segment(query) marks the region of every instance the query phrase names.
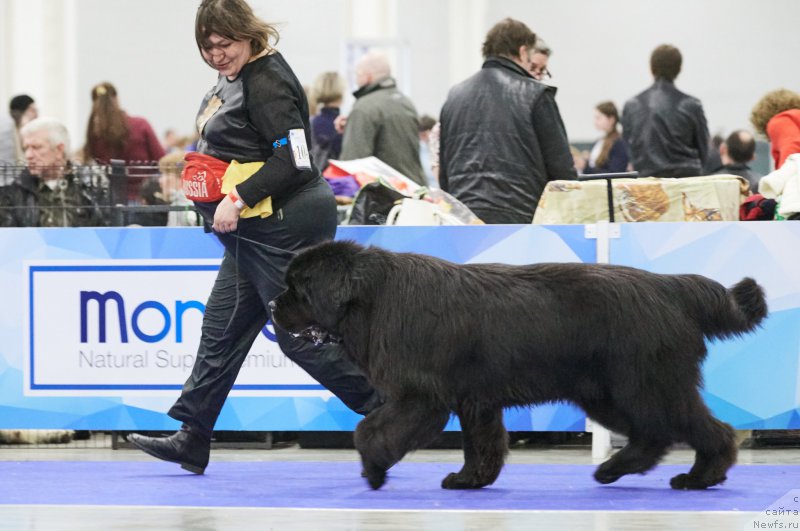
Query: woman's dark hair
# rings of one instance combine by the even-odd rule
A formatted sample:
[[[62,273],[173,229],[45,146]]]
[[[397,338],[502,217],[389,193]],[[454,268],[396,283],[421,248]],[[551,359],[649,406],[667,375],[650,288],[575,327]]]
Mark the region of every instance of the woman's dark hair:
[[[651,71],[653,75],[656,79],[664,79],[668,81],[673,81],[677,77],[681,70],[682,62],[682,56],[678,48],[665,44],[659,46],[652,52],[650,61]]]
[[[605,116],[614,119],[614,126],[613,130],[607,133],[604,139],[602,147],[595,164],[596,168],[605,165],[608,160],[613,145],[620,136],[618,129],[619,117],[618,111],[616,105],[611,101],[605,101],[596,105],[595,109]]]
[[[536,34],[525,24],[512,18],[506,18],[493,26],[487,34],[482,50],[484,58],[491,56],[519,57],[519,47],[533,48],[537,40]]]
[[[129,131],[126,114],[119,106],[116,88],[110,82],[103,82],[93,87],[91,92],[92,108],[87,126],[86,143],[83,149],[85,161],[94,158],[96,145],[99,139],[103,141],[111,148],[111,158],[122,158],[126,148],[129,136]]]
[[[195,23],[195,32],[196,42],[202,57],[202,51],[209,47],[209,36],[214,33],[234,41],[249,41],[251,45],[251,52],[254,57],[265,50],[272,52],[279,39],[279,33],[275,27],[263,21],[256,16],[250,6],[243,0],[203,0],[198,8]]]

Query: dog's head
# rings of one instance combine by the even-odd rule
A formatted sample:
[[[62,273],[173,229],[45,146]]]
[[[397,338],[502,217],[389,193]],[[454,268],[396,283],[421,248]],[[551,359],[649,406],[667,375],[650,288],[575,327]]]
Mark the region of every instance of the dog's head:
[[[357,257],[365,250],[359,245],[349,240],[323,243],[303,251],[291,261],[285,277],[287,289],[270,303],[274,323],[291,333],[298,334],[303,333],[308,338],[321,341],[320,330],[335,335],[340,335],[340,323],[346,314],[354,296],[353,274],[356,268]]]

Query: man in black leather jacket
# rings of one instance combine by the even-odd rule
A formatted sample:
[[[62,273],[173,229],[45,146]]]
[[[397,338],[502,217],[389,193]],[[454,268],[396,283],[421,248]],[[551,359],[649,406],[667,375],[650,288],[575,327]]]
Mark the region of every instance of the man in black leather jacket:
[[[441,113],[440,166],[440,184],[442,189],[455,196],[485,222],[492,224],[530,224],[542,192],[548,180],[575,179],[576,174],[564,125],[554,98],[555,89],[535,80],[529,73],[537,37],[524,23],[508,18],[496,24],[489,32],[483,46],[484,65],[479,72],[451,89]]]
[[[697,99],[678,90],[673,83],[681,70],[682,56],[678,49],[669,45],[661,45],[652,52],[650,63],[655,83],[646,90],[628,101],[624,106],[622,118],[623,136],[630,147],[633,166],[642,176],[675,177],[697,176],[704,174],[703,168],[709,151],[709,133],[701,102]]]

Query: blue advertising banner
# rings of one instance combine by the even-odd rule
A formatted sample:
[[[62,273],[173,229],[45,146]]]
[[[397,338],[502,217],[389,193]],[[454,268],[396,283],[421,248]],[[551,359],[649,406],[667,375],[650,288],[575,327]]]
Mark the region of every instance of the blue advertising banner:
[[[0,428],[54,428],[104,430],[171,430],[178,424],[164,414],[176,398],[193,364],[203,310],[223,251],[216,239],[197,228],[85,228],[77,229],[0,229]],[[733,223],[621,223],[619,237],[610,239],[610,261],[662,273],[698,273],[730,285],[749,275],[766,288],[771,313],[760,330],[738,339],[711,343],[704,369],[704,398],[717,416],[740,429],[800,429],[798,413],[800,362],[800,225],[788,222]],[[300,430],[353,430],[360,418],[292,363],[278,349],[268,325],[253,347],[217,424],[219,430],[295,431]],[[452,227],[340,227],[337,237],[402,252],[411,251],[433,255],[458,263],[497,262],[520,264],[543,262],[595,262],[598,240],[587,238],[584,225],[544,226],[506,226]],[[552,404],[506,411],[506,425],[510,431],[584,431],[585,414],[568,404]],[[455,421],[447,429],[459,429]]]
[[[711,223],[661,223],[621,224],[621,237],[610,241],[610,261],[661,273],[695,273],[710,277],[729,287],[746,276],[754,278],[764,287],[767,294],[770,313],[759,331],[734,339],[709,344],[709,355],[704,365],[704,399],[716,416],[740,429],[800,429],[800,381],[800,257],[800,224],[791,222],[715,222]]]
[[[204,306],[223,252],[216,239],[198,228],[84,228],[76,229],[0,229],[0,286],[5,304],[0,305],[0,428],[55,428],[105,430],[156,430],[176,428],[177,423],[164,414],[177,396],[192,367]],[[267,325],[251,351],[216,426],[221,430],[352,430],[360,418],[281,354]],[[496,262],[519,264],[549,261],[594,262],[595,241],[585,239],[583,226],[472,226],[468,227],[341,227],[337,237],[393,250],[426,253],[459,263]],[[505,421],[511,431],[552,430],[584,430],[585,417],[581,411],[564,403],[509,411]],[[448,429],[458,429],[454,421]]]

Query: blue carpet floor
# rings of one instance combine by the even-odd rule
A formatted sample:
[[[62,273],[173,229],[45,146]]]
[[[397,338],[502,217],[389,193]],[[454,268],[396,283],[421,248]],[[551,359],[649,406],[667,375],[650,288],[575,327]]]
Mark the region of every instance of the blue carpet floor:
[[[381,509],[456,510],[624,510],[761,511],[792,489],[800,488],[800,466],[745,465],[733,467],[725,484],[705,491],[675,491],[669,488],[669,477],[688,470],[689,465],[662,465],[646,475],[628,476],[611,485],[599,485],[592,479],[593,465],[507,465],[494,485],[477,491],[449,491],[440,488],[440,481],[447,473],[458,470],[459,464],[402,462],[392,469],[387,483],[379,491],[372,491],[360,475],[360,464],[353,462],[212,462],[204,476],[191,475],[173,464],[158,462],[114,462],[0,461],[0,504],[115,505]]]

